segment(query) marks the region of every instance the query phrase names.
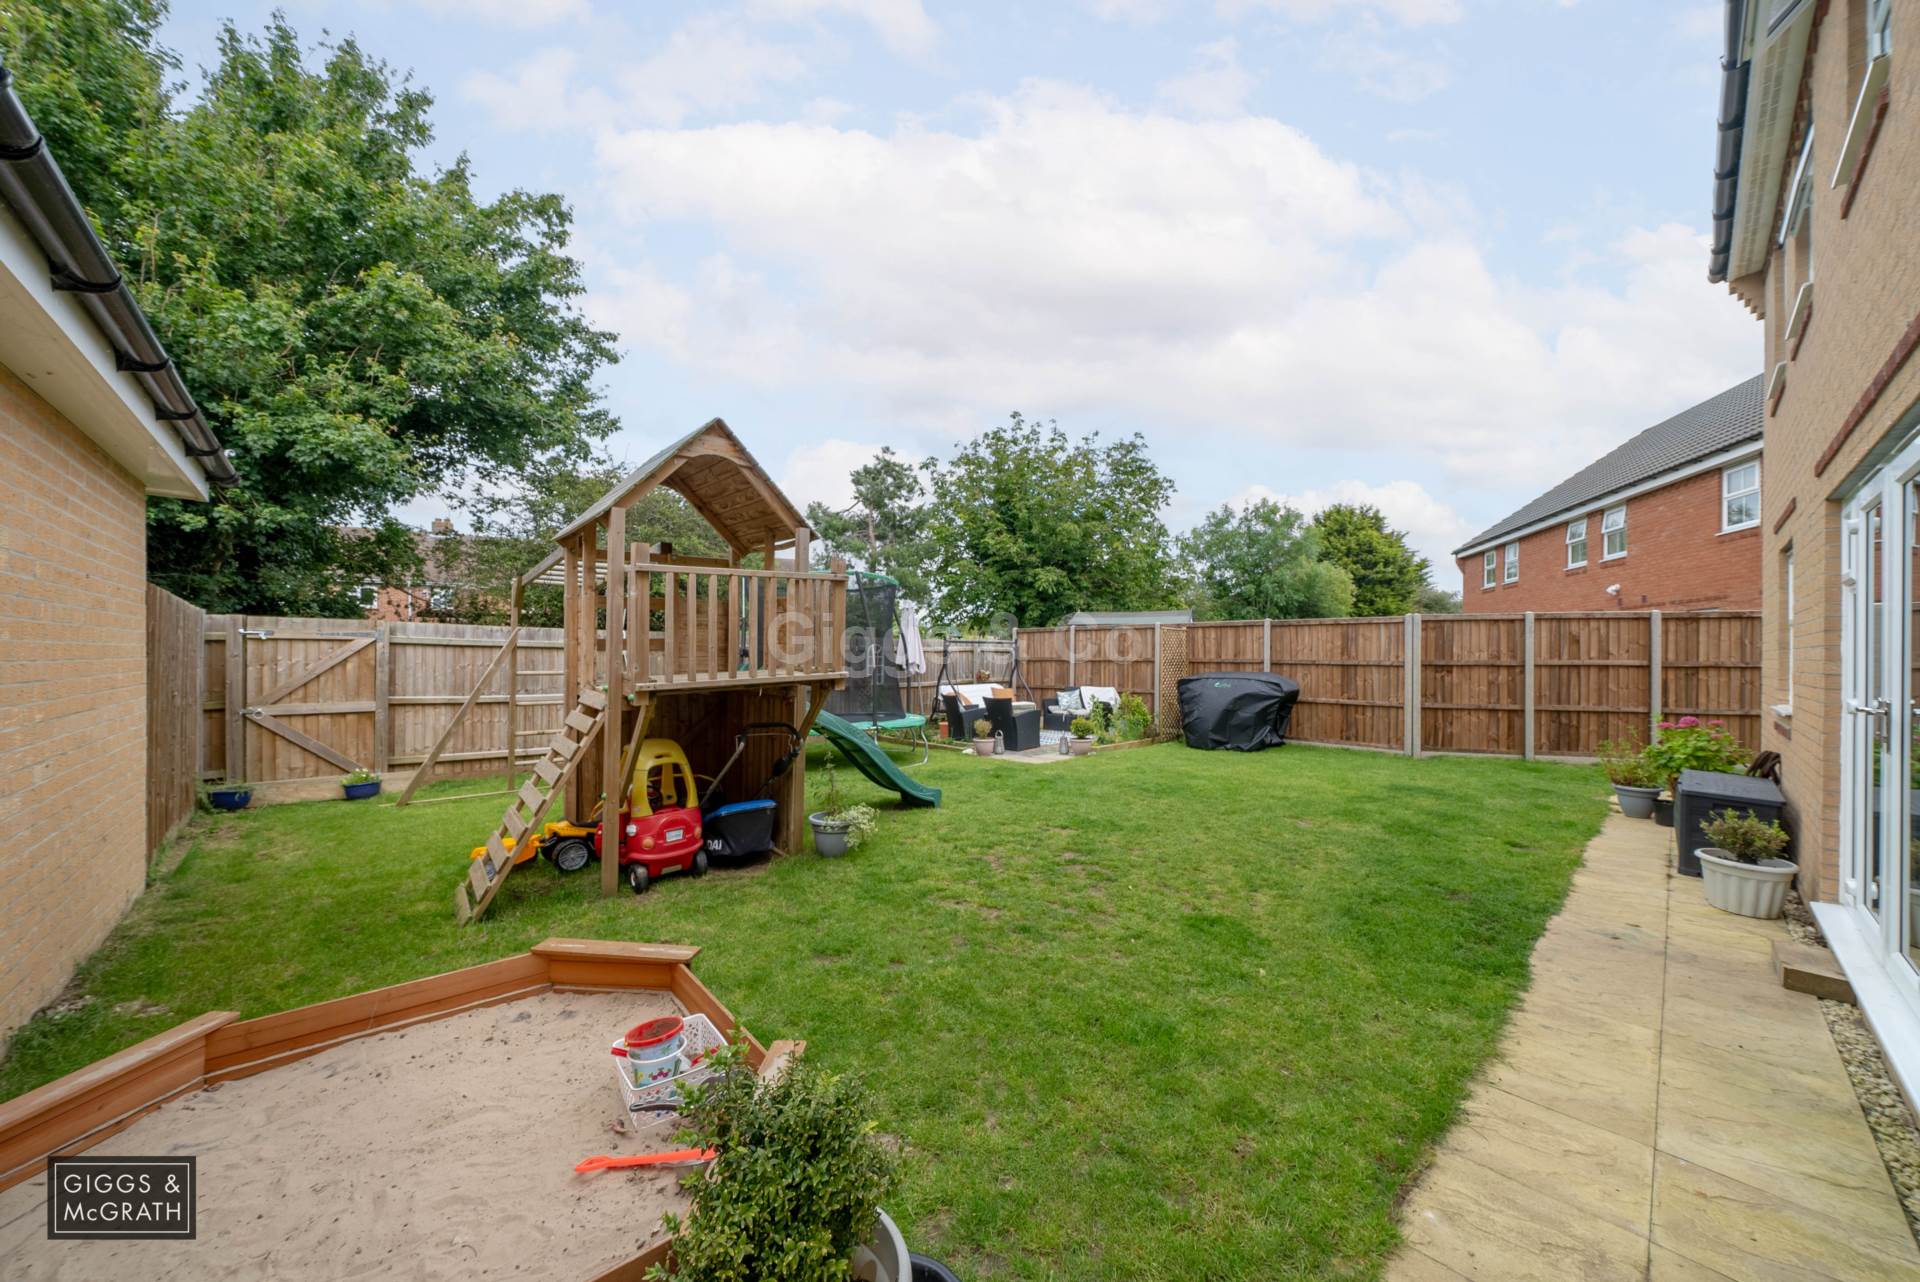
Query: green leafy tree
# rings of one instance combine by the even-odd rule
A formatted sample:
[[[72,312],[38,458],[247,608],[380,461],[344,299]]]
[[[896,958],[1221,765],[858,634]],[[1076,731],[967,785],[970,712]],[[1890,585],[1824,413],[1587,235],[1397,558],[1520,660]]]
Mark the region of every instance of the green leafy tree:
[[[814,559],[823,566],[830,557],[843,557],[856,566],[889,574],[900,582],[906,596],[919,602],[927,599],[924,567],[928,555],[927,538],[928,514],[924,505],[925,486],[915,467],[884,446],[873,460],[850,473],[855,497],[847,507],[835,509],[817,501],[808,505],[806,517],[821,543]]]
[[[228,450],[242,481],[207,505],[158,499],[149,505],[149,577],[210,610],[352,615],[359,581],[404,579],[418,564],[413,536],[386,516],[392,506],[428,492],[459,493],[474,479],[582,461],[613,426],[593,387],[595,373],[614,358],[610,336],[589,326],[572,305],[582,289],[577,263],[566,254],[572,216],[557,196],[511,191],[490,202],[476,199],[465,157],[438,173],[421,172],[416,157],[431,140],[430,98],[348,40],[321,50],[311,66],[293,30],[277,15],[258,38],[226,26],[197,98],[177,111],[163,79],[175,62],[152,39],[164,9],[152,0],[17,0],[0,8],[0,38],[22,94],[43,125],[160,335]]]
[[[1198,617],[1208,619],[1307,618],[1347,616],[1353,612],[1354,582],[1344,569],[1323,559],[1317,534],[1299,511],[1263,498],[1237,511],[1228,504],[1217,509],[1180,540],[1181,551],[1192,567],[1192,603]]]
[[[1346,570],[1354,584],[1353,614],[1365,617],[1404,614],[1415,609],[1420,590],[1429,583],[1429,561],[1408,548],[1404,532],[1390,529],[1382,512],[1369,505],[1338,503],[1325,508],[1311,523],[1325,558]]]
[[[926,577],[935,615],[946,621],[978,628],[1009,616],[1023,626],[1049,625],[1078,609],[1147,609],[1170,603],[1171,541],[1161,515],[1174,486],[1150,459],[1140,435],[1103,443],[1093,434],[1074,442],[1051,421],[1043,425],[1017,413],[959,448],[950,461],[928,460],[922,467],[928,487]]]
[[[1416,595],[1413,612],[1428,614],[1456,614],[1462,612],[1462,600],[1460,594],[1429,584],[1422,587]]]

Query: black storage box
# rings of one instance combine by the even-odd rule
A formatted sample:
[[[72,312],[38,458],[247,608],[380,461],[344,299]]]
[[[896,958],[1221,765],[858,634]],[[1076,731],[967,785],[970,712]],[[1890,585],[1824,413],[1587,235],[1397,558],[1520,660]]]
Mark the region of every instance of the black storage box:
[[[1702,873],[1696,850],[1712,845],[1700,829],[1717,812],[1730,809],[1743,814],[1750,812],[1760,820],[1781,820],[1784,812],[1784,798],[1778,786],[1769,780],[1741,774],[1731,774],[1697,770],[1684,770],[1680,777],[1675,804],[1675,833],[1678,850],[1677,871],[1684,875],[1698,877]]]

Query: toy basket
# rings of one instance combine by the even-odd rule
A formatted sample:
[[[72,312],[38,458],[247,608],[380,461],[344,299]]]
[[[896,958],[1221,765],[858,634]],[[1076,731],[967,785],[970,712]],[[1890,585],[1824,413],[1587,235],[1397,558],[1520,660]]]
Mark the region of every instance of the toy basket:
[[[616,1078],[629,1113],[678,1104],[681,1098],[681,1086],[709,1079],[715,1071],[705,1062],[712,1051],[725,1044],[725,1038],[705,1015],[692,1014],[685,1017],[681,1053],[683,1060],[691,1066],[670,1078],[637,1086],[631,1080],[625,1059],[613,1056]],[[618,1047],[623,1044],[617,1040],[611,1045]]]

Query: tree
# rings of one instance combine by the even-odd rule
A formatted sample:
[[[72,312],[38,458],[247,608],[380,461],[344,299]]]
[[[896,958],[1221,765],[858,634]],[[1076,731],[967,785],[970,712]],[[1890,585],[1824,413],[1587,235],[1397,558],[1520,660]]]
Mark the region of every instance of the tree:
[[[873,460],[850,473],[855,497],[847,507],[835,510],[820,502],[808,504],[807,518],[821,544],[815,559],[821,562],[836,555],[857,566],[889,574],[900,582],[905,596],[917,601],[927,600],[925,571],[928,514],[924,506],[925,487],[915,467],[884,446]]]
[[[1457,614],[1463,610],[1461,595],[1433,585],[1429,584],[1422,587],[1416,595],[1413,611],[1424,614]]]
[[[1313,618],[1351,615],[1355,585],[1345,570],[1322,559],[1317,535],[1298,511],[1263,498],[1239,510],[1223,504],[1180,541],[1181,552],[1191,562],[1193,581],[1192,601],[1197,617],[1208,619]]]
[[[0,34],[20,90],[49,136],[156,329],[231,456],[242,482],[205,505],[158,499],[149,505],[149,577],[210,610],[352,615],[359,581],[403,579],[418,561],[412,536],[386,516],[391,507],[427,492],[459,493],[474,479],[582,462],[614,425],[593,388],[595,372],[614,359],[610,335],[590,327],[572,305],[582,289],[578,264],[565,253],[572,217],[558,197],[513,191],[486,203],[475,198],[465,157],[439,173],[420,173],[415,156],[431,140],[430,97],[345,40],[308,67],[295,32],[277,16],[257,39],[226,26],[197,100],[176,112],[163,79],[175,62],[151,37],[164,9],[153,0],[20,0],[0,8]]]
[[[1077,609],[1143,609],[1166,605],[1170,599],[1170,538],[1161,516],[1174,487],[1152,462],[1139,435],[1103,444],[1095,434],[1074,442],[1052,422],[1042,425],[1016,414],[962,446],[948,463],[930,459],[922,467],[928,488],[926,577],[934,615],[946,621],[979,627],[1010,617],[1020,626],[1050,625]]]
[[[1353,614],[1365,617],[1403,614],[1414,610],[1418,593],[1429,582],[1429,561],[1408,548],[1404,532],[1390,529],[1383,514],[1373,506],[1341,503],[1329,506],[1314,517],[1313,526],[1325,558],[1346,570],[1354,584]]]

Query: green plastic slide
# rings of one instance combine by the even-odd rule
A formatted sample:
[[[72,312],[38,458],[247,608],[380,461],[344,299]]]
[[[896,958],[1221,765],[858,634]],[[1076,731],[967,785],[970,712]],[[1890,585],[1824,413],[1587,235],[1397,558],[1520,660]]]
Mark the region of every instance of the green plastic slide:
[[[898,792],[906,803],[939,806],[942,790],[923,785],[904,773],[888,754],[854,724],[823,710],[817,714],[811,732],[827,739],[865,777],[879,787]]]

